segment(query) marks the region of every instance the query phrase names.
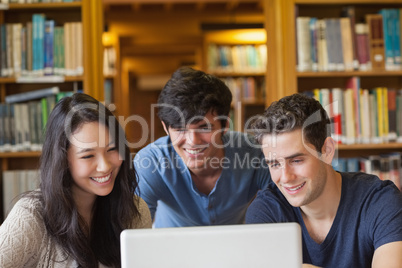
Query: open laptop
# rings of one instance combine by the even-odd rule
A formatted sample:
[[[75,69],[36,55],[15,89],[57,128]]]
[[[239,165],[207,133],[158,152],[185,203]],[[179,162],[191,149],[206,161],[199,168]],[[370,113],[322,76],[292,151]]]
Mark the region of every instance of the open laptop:
[[[215,226],[145,229],[134,229],[124,230],[121,234],[121,246],[122,268],[243,268],[247,267],[254,268],[266,267],[279,268],[302,268],[302,243],[300,226],[296,223],[272,223],[270,224],[250,224]]]

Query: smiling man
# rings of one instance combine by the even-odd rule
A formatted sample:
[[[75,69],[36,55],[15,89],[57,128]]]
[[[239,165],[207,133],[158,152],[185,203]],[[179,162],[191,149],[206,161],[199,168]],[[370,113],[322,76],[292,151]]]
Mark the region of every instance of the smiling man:
[[[246,223],[299,222],[302,230],[304,267],[347,267],[400,268],[402,264],[402,194],[391,181],[381,181],[377,176],[360,173],[339,173],[332,168],[331,163],[335,155],[336,144],[330,135],[330,124],[327,114],[318,101],[301,94],[297,94],[283,98],[269,106],[262,116],[253,124],[257,141],[261,144],[266,161],[270,169],[273,183],[268,188],[260,192],[247,210]]]
[[[220,80],[213,76],[189,67],[182,67],[175,72],[162,90],[158,100],[158,114],[167,135],[150,144],[139,152],[134,159],[134,163],[139,179],[139,195],[147,202],[154,220],[154,227],[170,227],[233,224],[243,223],[247,207],[259,189],[265,189],[270,179],[269,169],[263,168],[264,158],[260,149],[244,134],[227,131],[229,124],[228,116],[232,99],[231,93],[227,86]]]

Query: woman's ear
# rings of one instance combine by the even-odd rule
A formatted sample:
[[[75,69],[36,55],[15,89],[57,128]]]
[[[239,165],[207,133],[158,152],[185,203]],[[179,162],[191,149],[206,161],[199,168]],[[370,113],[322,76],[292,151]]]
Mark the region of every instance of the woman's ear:
[[[331,137],[327,137],[323,144],[321,152],[322,152],[322,154],[321,156],[323,161],[329,165],[331,165],[336,152],[337,147],[336,144],[335,140]]]

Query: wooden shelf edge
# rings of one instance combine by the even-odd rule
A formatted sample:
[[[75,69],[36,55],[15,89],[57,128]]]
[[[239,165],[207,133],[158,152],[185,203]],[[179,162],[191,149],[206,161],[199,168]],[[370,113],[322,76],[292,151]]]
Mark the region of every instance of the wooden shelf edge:
[[[376,0],[328,0],[324,1],[316,0],[294,0],[295,5],[296,4],[306,4],[316,5],[314,4],[321,5],[334,5],[334,4],[339,5],[343,5],[362,4],[366,4],[364,5],[371,4],[381,5],[388,4],[401,4],[401,2],[397,0],[384,0],[380,1]]]
[[[365,71],[335,72],[297,72],[296,75],[299,78],[304,78],[325,77],[347,77],[358,76],[362,77],[367,76],[372,76],[370,77],[377,76],[379,77],[384,76],[402,76],[402,70],[398,71]]]
[[[382,143],[380,144],[352,144],[348,145],[344,144],[337,144],[338,150],[344,151],[351,150],[364,150],[383,149],[401,149],[402,151],[402,143]]]
[[[256,77],[261,77],[265,76],[266,73],[264,71],[260,72],[231,72],[213,71],[213,70],[208,72],[211,74],[220,77],[243,77],[247,76]]]
[[[66,2],[46,3],[32,3],[26,4],[28,3],[20,4],[15,3],[9,4],[8,5],[8,10],[16,10],[43,9],[62,8],[80,8],[82,5],[82,1],[77,1],[79,2]]]
[[[80,75],[81,76],[64,76],[64,82],[69,81],[67,82],[72,82],[77,81],[77,82],[85,80],[84,79],[84,77]],[[0,84],[15,83],[17,83],[17,79],[14,77],[0,77]],[[58,82],[45,82],[38,79],[38,81],[34,81],[28,83],[30,84],[45,83],[60,83]],[[24,82],[27,83],[29,82]]]
[[[25,152],[4,152],[0,153],[0,158],[15,158],[32,157],[38,157],[41,155],[41,151],[27,151]]]

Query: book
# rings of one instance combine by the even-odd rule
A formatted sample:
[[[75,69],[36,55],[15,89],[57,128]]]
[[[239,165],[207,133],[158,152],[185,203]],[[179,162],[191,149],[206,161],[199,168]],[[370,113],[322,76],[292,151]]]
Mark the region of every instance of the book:
[[[355,143],[361,143],[361,123],[360,102],[360,90],[361,92],[360,83],[360,78],[358,77],[353,77],[347,80],[346,89],[351,89],[353,92],[353,97],[352,97],[354,112],[354,121],[355,127],[354,125],[355,132],[355,136],[354,134],[355,139]],[[348,114],[350,113],[345,113]]]
[[[400,13],[401,9],[392,9],[394,27],[393,38],[394,59],[395,69],[399,70],[402,69],[402,62],[401,43],[401,39],[400,41],[401,35],[401,29],[400,25],[401,23],[400,18]]]
[[[353,58],[353,69],[357,71],[360,67],[359,68],[358,52],[358,48],[360,49],[357,44],[358,44],[357,40],[356,31],[356,27],[355,29],[356,22],[355,7],[353,6],[346,6],[342,8],[342,17],[350,18],[349,19],[350,25],[352,38],[351,39]]]
[[[379,125],[378,121],[379,117],[378,115],[377,100],[377,96],[376,89],[369,90],[370,94],[369,95],[369,105],[371,122],[370,126],[371,142],[377,144],[382,142],[382,140],[380,136],[378,125]]]
[[[2,23],[0,26],[0,30],[1,54],[1,76],[4,77],[8,76],[7,59],[7,40],[6,35],[7,37],[6,30],[6,24]]]
[[[2,181],[3,185],[3,213],[4,218],[6,217],[13,207],[17,200],[15,198],[18,196],[19,192],[19,182],[16,178],[16,176],[15,171],[7,170],[2,172],[3,177]]]
[[[368,27],[368,35],[370,55],[370,59],[373,70],[385,70],[385,55],[384,42],[383,23],[383,19],[381,14],[367,14],[366,19]]]
[[[26,76],[28,74],[27,69],[27,27],[25,26],[24,25],[21,29],[21,75],[25,75]]]
[[[356,121],[355,112],[354,93],[353,89],[347,88],[344,92],[345,112],[345,113],[348,117],[348,120],[346,120],[345,131],[345,144],[352,144],[356,143],[356,138],[355,119]]]
[[[22,64],[21,53],[22,47],[21,40],[21,36],[22,24],[20,23],[13,23],[12,26],[12,57],[13,75],[17,77],[21,75],[21,62]]]
[[[13,24],[11,23],[7,23],[6,26],[6,51],[7,55],[6,57],[7,61],[6,65],[7,71],[6,70],[7,76],[14,76],[13,55],[14,55],[13,48]]]
[[[83,60],[84,56],[83,51],[83,29],[82,22],[74,22],[74,46],[76,46],[75,53],[74,55],[76,59],[75,72],[76,75],[82,75],[84,72],[84,65]]]
[[[54,87],[47,88],[36,90],[20,93],[16,94],[12,94],[5,97],[5,102],[7,103],[11,103],[22,102],[31,100],[35,99],[39,99],[50,95],[55,95],[60,92],[60,88],[58,86],[54,86]]]
[[[396,142],[397,138],[397,93],[396,89],[389,88],[387,91],[388,96],[387,100],[388,104],[387,110],[388,114],[388,136],[387,140],[390,142]]]
[[[27,48],[26,57],[26,63],[27,75],[31,75],[32,71],[32,59],[33,55],[32,50],[32,31],[33,31],[32,27],[32,23],[31,21],[26,23],[26,50]]]
[[[44,75],[52,75],[54,72],[54,53],[53,55],[54,49],[54,35],[55,21],[53,20],[46,20],[44,24]]]
[[[329,18],[325,18],[327,19],[324,19],[326,32],[326,43],[327,47],[328,63],[328,71],[335,71],[337,70],[338,62],[339,62],[338,57],[340,56],[338,52],[338,44],[337,39],[339,40],[340,36],[337,35],[336,23],[336,19]]]
[[[335,140],[339,143],[345,143],[345,139],[346,119],[344,104],[345,106],[344,99],[343,89],[339,88],[333,88],[332,91],[334,106],[333,113],[334,111],[334,116]]]
[[[310,21],[311,17],[297,17],[296,20],[297,45],[297,68],[299,72],[308,71],[312,71],[311,50],[312,45],[311,44]]]
[[[33,31],[32,38],[33,64],[33,75],[42,76],[44,73],[44,43],[45,21],[45,15],[43,14],[33,14],[32,19],[32,23]]]
[[[359,91],[360,95],[359,99],[360,101],[360,106],[359,104],[360,109],[361,133],[361,142],[364,143],[370,143],[371,141],[371,129],[372,119],[370,116],[370,105],[369,94],[369,90],[365,89],[363,89]]]
[[[335,63],[336,63],[335,68],[336,71],[345,71],[344,56],[342,40],[341,25],[339,17],[332,20],[332,25],[334,33],[335,38],[334,40]]]
[[[368,25],[364,23],[359,23],[355,25],[356,41],[356,45],[358,48],[357,53],[357,57],[359,64],[359,70],[364,71],[371,70],[371,63],[369,47],[368,32]]]
[[[310,36],[310,40],[311,45],[310,49],[311,61],[311,65],[312,71],[318,71],[318,60],[317,41],[317,18],[313,17],[310,20],[309,24]]]
[[[318,65],[318,70],[321,71],[328,71],[329,69],[328,65],[329,63],[328,59],[327,42],[326,24],[324,20],[323,19],[319,19],[318,21],[317,19],[317,45]]]
[[[349,18],[347,17],[343,17],[345,18],[340,18],[340,24],[342,47],[343,56],[344,68],[346,71],[350,71],[354,70],[354,66],[353,43],[353,37],[351,29],[351,23]]]
[[[378,13],[382,15],[382,21],[383,21],[382,25],[383,35],[384,49],[385,63],[385,69],[388,70],[394,70],[395,68],[394,60],[393,39],[394,25],[390,9],[381,9]]]
[[[12,208],[18,200],[21,194],[25,192],[37,189],[39,184],[39,180],[40,172],[37,170],[6,170],[2,172],[3,178],[2,184],[3,188],[3,215],[5,219]]]

